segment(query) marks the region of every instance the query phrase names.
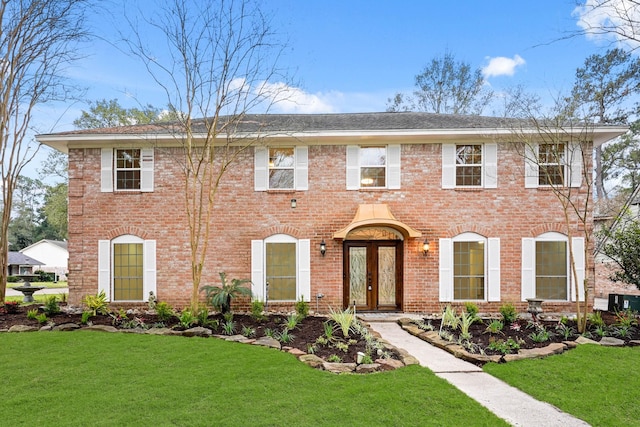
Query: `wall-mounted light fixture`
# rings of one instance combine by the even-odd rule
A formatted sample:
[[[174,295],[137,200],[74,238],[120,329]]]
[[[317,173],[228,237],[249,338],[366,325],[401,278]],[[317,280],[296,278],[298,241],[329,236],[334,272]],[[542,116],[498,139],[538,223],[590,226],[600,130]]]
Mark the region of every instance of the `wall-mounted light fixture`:
[[[320,244],[320,252],[322,256],[324,256],[326,252],[326,244],[324,240],[322,240]]]
[[[292,199],[290,200],[291,206],[291,208],[296,208],[297,206],[297,201],[296,199]]]
[[[425,238],[425,239],[422,246],[422,251],[424,256],[426,256],[429,251],[430,247],[430,245],[428,239]]]

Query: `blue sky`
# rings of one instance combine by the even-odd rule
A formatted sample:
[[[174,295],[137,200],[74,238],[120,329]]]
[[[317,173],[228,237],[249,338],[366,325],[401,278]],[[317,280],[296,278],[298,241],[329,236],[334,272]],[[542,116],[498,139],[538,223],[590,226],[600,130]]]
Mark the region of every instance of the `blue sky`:
[[[544,97],[571,89],[576,68],[582,66],[587,56],[604,51],[610,44],[580,36],[562,40],[567,34],[579,30],[575,0],[484,0],[437,1],[433,0],[271,0],[261,2],[273,16],[275,26],[287,43],[285,54],[279,64],[287,68],[299,84],[295,88],[297,104],[282,107],[282,112],[365,112],[385,110],[388,98],[399,92],[412,92],[414,78],[432,58],[450,52],[458,59],[484,70],[487,84],[497,91],[519,84]],[[167,104],[166,97],[149,78],[140,64],[106,42],[94,42],[88,50],[88,56],[70,70],[72,78],[80,85],[87,88],[86,100],[118,99],[122,106],[129,107],[145,104],[161,107]],[[44,108],[34,122],[42,134],[73,129],[72,122],[88,104],[79,103]],[[100,16],[95,22],[96,30],[109,38],[114,36],[114,26],[124,24],[118,15],[119,3],[131,5],[124,0],[114,0],[115,19]]]

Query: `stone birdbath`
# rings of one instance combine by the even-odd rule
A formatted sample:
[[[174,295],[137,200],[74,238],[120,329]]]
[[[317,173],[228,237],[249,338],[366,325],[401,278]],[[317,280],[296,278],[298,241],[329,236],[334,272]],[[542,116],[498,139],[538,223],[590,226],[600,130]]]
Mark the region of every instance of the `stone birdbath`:
[[[544,301],[543,299],[535,298],[527,298],[528,306],[527,312],[531,314],[533,322],[537,323],[538,321],[538,317],[543,311],[542,304]]]
[[[14,287],[15,290],[19,291],[24,294],[23,302],[27,303],[28,302],[34,302],[33,293],[45,288],[40,286],[31,286],[30,281],[40,276],[31,274],[30,274],[22,274],[16,276],[24,282],[22,286]]]

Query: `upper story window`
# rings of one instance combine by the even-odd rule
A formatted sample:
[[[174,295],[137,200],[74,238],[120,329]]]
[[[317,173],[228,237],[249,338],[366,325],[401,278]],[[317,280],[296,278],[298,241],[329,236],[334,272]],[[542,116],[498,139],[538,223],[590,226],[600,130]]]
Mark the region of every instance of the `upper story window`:
[[[560,143],[558,144],[540,144],[538,148],[538,164],[539,168],[538,181],[538,185],[564,185],[566,176],[565,149],[565,144]]]
[[[308,147],[304,146],[288,147],[270,147],[256,146],[254,150],[254,191],[281,190],[308,190]]]
[[[468,187],[487,188],[497,188],[497,144],[493,143],[487,143],[485,144],[442,144],[442,188],[464,188]]]
[[[456,186],[482,186],[482,145],[456,145]]]
[[[141,172],[140,149],[116,149],[115,184],[116,190],[139,190],[140,188],[141,180],[140,182]]]
[[[347,157],[346,161],[347,171],[347,190],[371,189],[400,189],[400,176],[401,170],[400,165],[401,145],[389,145],[387,146],[347,146],[346,153]]]
[[[294,189],[295,175],[295,151],[293,147],[287,148],[269,148],[269,189]]]
[[[386,147],[361,147],[359,151],[360,153],[360,187],[386,188],[386,164],[387,162]]]
[[[561,143],[553,143],[531,144],[526,146],[524,151],[525,163],[525,188],[550,187],[580,187],[582,183],[583,165],[583,153],[580,144]]]
[[[101,192],[126,191],[152,192],[154,188],[154,148],[131,148],[125,149],[103,148],[101,152]]]

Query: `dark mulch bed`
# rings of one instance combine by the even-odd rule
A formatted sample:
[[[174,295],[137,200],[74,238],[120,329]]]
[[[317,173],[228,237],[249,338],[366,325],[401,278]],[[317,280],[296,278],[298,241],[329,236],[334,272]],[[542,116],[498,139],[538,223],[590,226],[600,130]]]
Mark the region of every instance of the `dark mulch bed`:
[[[576,321],[565,319],[561,322],[557,320],[539,320],[535,325],[531,320],[519,319],[511,325],[507,325],[498,333],[491,333],[486,329],[492,320],[484,318],[482,321],[472,324],[468,330],[472,337],[468,340],[473,346],[473,351],[482,352],[487,355],[496,355],[514,353],[519,349],[528,349],[545,347],[551,343],[557,343],[565,341],[573,341],[578,338]],[[632,326],[625,330],[621,326],[621,319],[616,313],[599,312],[605,326],[599,328],[592,323],[588,323],[588,331],[583,335],[595,341],[600,341],[604,335],[624,340],[627,345],[633,340],[640,340],[640,329],[637,325],[638,315],[634,316],[636,320],[636,326]],[[451,335],[452,341],[463,342],[460,338],[460,329],[453,330],[447,326],[442,329]],[[430,324],[435,332],[439,332],[441,328],[441,319],[424,319],[424,324]],[[548,332],[549,338],[543,341],[537,341],[533,339],[533,334],[540,334],[541,327]],[[507,343],[518,343],[519,348],[509,348]]]
[[[378,359],[378,354],[367,347],[366,343],[362,336],[355,332],[350,333],[348,338],[344,338],[341,331],[336,328],[331,341],[325,344],[317,342],[318,337],[325,336],[324,323],[329,321],[327,317],[308,316],[301,321],[289,334],[293,337],[290,342],[281,342],[282,346],[296,348],[306,353],[312,353],[328,361],[332,355],[336,355],[344,362],[356,362],[357,352],[368,353],[376,353],[371,355],[373,360]],[[126,319],[114,319],[113,315],[98,315],[90,318],[90,324],[97,325],[111,325],[123,329],[140,329],[161,326],[177,330],[184,330],[176,316],[165,322],[161,322],[157,316],[142,312],[139,314],[128,314]],[[269,329],[277,334],[281,334],[285,327],[287,320],[287,315],[277,314],[270,314],[262,320],[258,320],[247,314],[234,314],[233,319],[235,323],[234,334],[241,335],[249,329],[253,331],[250,337],[255,339],[266,336]],[[27,311],[39,306],[17,306],[16,313],[8,314],[4,308],[0,309],[0,329],[6,330],[15,325],[24,325],[37,327],[42,326],[37,320],[27,318]],[[60,313],[48,316],[49,321],[57,325],[68,323],[74,323],[81,325],[81,313]],[[212,330],[213,334],[224,335],[223,326],[225,320],[221,314],[210,315],[208,319],[211,323],[207,327]],[[386,350],[387,356],[396,359],[400,358],[396,351]]]

